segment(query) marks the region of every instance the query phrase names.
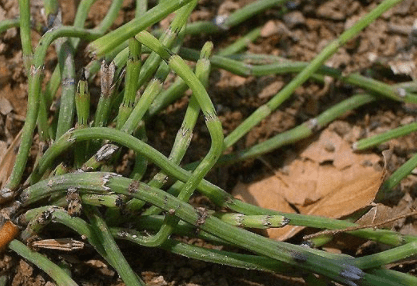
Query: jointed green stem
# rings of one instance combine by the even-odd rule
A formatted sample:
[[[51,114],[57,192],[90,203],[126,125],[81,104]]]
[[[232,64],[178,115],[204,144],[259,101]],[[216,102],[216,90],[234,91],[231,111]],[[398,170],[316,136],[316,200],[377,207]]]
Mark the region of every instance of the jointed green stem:
[[[40,102],[38,116],[38,132],[40,136],[40,146],[45,145],[52,141],[55,138],[52,133],[57,133],[49,127],[48,118],[48,112],[50,101],[43,93],[40,97]],[[45,17],[47,30],[62,26],[60,14],[59,3],[55,0],[44,0]],[[71,87],[67,85],[63,85],[63,88],[61,96],[62,100],[62,107],[59,111],[61,119],[58,119],[58,128],[62,135],[64,133],[72,126],[72,122],[70,119],[67,126],[65,126],[66,122],[64,122],[64,126],[68,128],[62,130],[63,118],[71,115],[73,104],[70,104],[74,101],[68,98]],[[69,47],[66,43],[67,48],[65,50],[61,49],[66,41],[66,38],[60,38],[54,42],[56,52],[58,55],[58,60],[60,69],[60,73],[65,72],[68,77],[69,71],[63,62],[67,60]],[[71,68],[71,63],[69,63],[69,68]],[[68,121],[68,117],[64,119]],[[37,155],[40,156],[41,152]],[[69,83],[72,80],[68,80]],[[68,108],[66,105],[68,103]]]
[[[222,156],[217,163],[221,164],[230,164],[230,163],[256,157],[288,144],[294,143],[311,135],[321,129],[333,120],[349,111],[376,100],[376,97],[368,94],[360,94],[351,97],[343,101],[328,109],[318,116],[290,130],[282,132],[267,140],[254,146],[248,148],[234,153]],[[258,109],[259,111],[263,111],[265,109]],[[261,114],[261,112],[257,112],[257,114]]]
[[[112,208],[117,208],[121,206],[119,205],[125,203],[125,198],[119,195],[114,195],[116,194],[110,195],[90,194],[83,194],[81,196],[83,203],[84,203],[95,206],[104,206]]]
[[[192,0],[192,1],[177,11],[174,19],[167,30],[162,34],[160,38],[161,44],[169,48],[173,48],[176,40],[182,41],[183,34],[182,32],[184,29],[187,21],[192,11],[196,5],[198,1]],[[140,87],[146,82],[150,79],[157,69],[160,64],[162,59],[156,52],[152,52],[145,62],[142,70],[139,77],[138,82],[138,87]]]
[[[135,180],[141,180],[145,174],[146,171],[148,167],[148,160],[145,156],[137,155],[135,159],[135,163],[132,171],[129,177]],[[137,138],[147,143],[148,139],[146,132],[146,128],[144,123],[143,120],[141,125],[138,129],[135,135]]]
[[[63,136],[50,147],[41,159],[38,166],[33,172],[32,183],[36,183],[55,158],[71,146],[76,142],[95,139],[106,139],[120,144],[129,148],[147,158],[158,166],[168,175],[185,182],[191,174],[171,162],[159,152],[154,149],[140,140],[123,132],[108,128],[87,128],[82,130],[72,130]],[[240,213],[249,214],[261,214],[282,215],[290,219],[290,225],[308,226],[317,228],[338,229],[355,226],[355,224],[344,221],[335,220],[322,217],[284,213],[277,211],[264,209],[235,199],[229,194],[220,188],[204,180],[202,180],[198,187],[202,193],[211,199],[211,201],[220,207],[226,207]],[[399,245],[403,243],[404,239],[411,242],[398,233],[382,230],[372,230],[363,229],[350,232],[358,236],[363,237],[391,245]],[[40,195],[48,195],[46,191],[46,184]]]
[[[116,84],[117,79],[115,74],[116,68],[115,63],[112,61],[109,65],[103,60],[101,67],[101,90],[100,97],[95,114],[94,123],[93,123],[95,127],[99,127],[106,126],[109,119],[111,109],[111,105],[112,97],[117,89]]]
[[[22,131],[21,141],[18,153],[16,157],[12,172],[5,187],[0,190],[0,203],[11,199],[14,195],[14,191],[18,186],[22,177],[32,142],[34,128],[35,128],[38,111],[39,101],[40,83],[42,75],[42,69],[32,66],[29,81],[29,94],[27,107],[26,119]]]
[[[75,101],[77,117],[77,123],[76,128],[86,128],[88,125],[89,116],[90,112],[90,95],[88,87],[88,83],[85,77],[84,69],[82,72],[81,78],[78,83],[76,92],[75,97]],[[84,142],[76,146],[74,153],[74,163],[76,168],[80,168],[85,161],[88,148],[88,142]]]
[[[174,0],[166,3],[160,4],[151,9],[141,16],[133,20],[119,28],[98,39],[90,44],[90,50],[98,57],[100,57],[107,53],[128,39],[134,36],[141,31],[161,20],[169,14],[192,1],[193,0]]]
[[[50,220],[65,224],[88,238],[91,244],[119,273],[128,285],[144,285],[130,268],[114,241],[112,235],[148,246],[159,246],[181,254],[211,261],[245,267],[286,271],[289,265],[304,271],[315,272],[347,285],[397,285],[397,273],[384,271],[381,275],[364,273],[357,268],[377,267],[403,258],[416,251],[416,237],[404,236],[392,231],[363,229],[350,232],[355,235],[393,245],[407,244],[379,254],[357,259],[304,248],[285,243],[275,242],[235,227],[217,218],[202,208],[195,209],[186,202],[197,188],[218,206],[234,210],[239,214],[222,214],[222,219],[241,226],[252,227],[284,223],[295,225],[334,229],[355,225],[348,222],[318,217],[290,214],[264,209],[238,201],[218,187],[202,179],[218,160],[223,149],[232,145],[289,97],[294,90],[310,77],[322,81],[324,74],[395,100],[417,102],[412,89],[400,89],[357,75],[342,76],[341,72],[321,66],[338,48],[386,10],[401,0],[386,0],[376,9],[343,34],[310,63],[293,63],[253,66],[222,57],[212,57],[211,62],[239,74],[259,76],[287,72],[302,72],[269,102],[256,111],[223,142],[223,130],[204,86],[207,81],[209,63],[206,55],[201,57],[194,75],[175,52],[181,44],[185,24],[197,0],[167,0],[146,13],[146,1],[137,0],[136,19],[92,43],[90,47],[97,55],[112,59],[116,56],[116,78],[127,61],[127,49],[119,53],[127,44],[126,40],[130,38],[130,49],[135,56],[136,66],[129,62],[123,103],[120,107],[116,129],[86,127],[89,112],[77,106],[79,125],[87,128],[65,132],[73,125],[70,111],[58,121],[57,140],[39,161],[30,178],[31,182],[36,184],[24,190],[20,197],[25,207],[50,195],[54,204],[65,205],[61,195],[70,187],[78,187],[91,225],[78,218],[71,218],[62,210],[56,209],[52,217],[44,220],[37,209],[39,217],[33,218],[21,237],[25,239],[38,232]],[[46,111],[57,88],[60,76],[74,78],[73,65],[67,65],[70,69],[54,73],[48,88],[47,98],[40,97],[42,82],[42,70],[47,48],[56,37],[79,37],[90,40],[102,35],[113,21],[123,1],[112,1],[111,8],[96,32],[68,27],[59,28],[43,36],[31,62],[25,58],[26,68],[30,66],[28,116],[23,132],[23,139],[12,175],[5,188],[0,191],[0,203],[12,198],[23,174],[37,117],[41,142],[48,135]],[[107,173],[68,174],[56,178],[52,172],[47,180],[38,182],[46,172],[52,171],[54,159],[74,144],[105,139],[134,150],[143,161],[137,160],[138,166],[145,167],[148,159],[162,169],[148,185]],[[176,95],[154,101],[170,68],[184,80],[176,84],[174,90],[182,92],[189,86],[193,93],[182,125],[168,159],[147,144],[143,121],[147,113],[152,115]],[[249,149],[221,158],[221,164],[251,158],[310,135],[347,111],[374,100],[372,95],[357,95],[334,106],[316,118]],[[158,217],[158,224],[143,229],[155,231],[161,226],[160,230],[155,236],[147,237],[133,230],[113,229],[112,234],[94,206],[106,206],[108,212],[119,211],[127,199],[140,204],[132,204],[131,210],[136,210],[146,202],[153,205],[138,218],[149,223],[157,219],[143,214],[166,212],[164,222]],[[178,166],[187,149],[200,107],[203,112],[212,142],[208,154],[191,173]],[[205,250],[175,242],[168,238],[172,232],[194,234],[196,228],[201,230],[201,237],[209,241],[243,248],[264,256],[251,256]],[[217,17],[213,30],[227,29],[268,8],[286,2],[281,0],[260,0],[238,10],[227,18]],[[154,52],[148,59],[146,68],[139,76],[139,84],[147,82],[156,70],[156,80],[152,80],[134,109],[140,52],[137,40],[151,48]],[[177,14],[170,27],[159,41],[143,30],[175,10]],[[18,0],[23,11],[21,15],[22,41],[26,54],[31,55],[28,0]],[[108,100],[107,105],[99,105],[95,122],[96,126],[106,126],[110,110],[122,101],[122,96]],[[417,159],[413,158],[385,187],[387,189],[414,166]],[[45,0],[47,15],[53,16],[57,10],[57,0]],[[166,193],[159,189],[168,177],[178,180]],[[87,12],[82,10],[73,25],[82,28]],[[70,38],[67,47],[78,46],[79,38]],[[132,176],[141,178],[146,168],[132,172]],[[73,112],[73,104],[62,100],[63,107]],[[76,158],[75,168],[79,167],[84,159],[85,155]],[[83,0],[80,5],[90,6],[96,0]],[[260,33],[257,28],[248,36],[255,37]],[[112,71],[106,86],[113,85]],[[65,54],[71,57],[75,52],[68,48]],[[103,93],[111,94],[111,88],[102,88]],[[154,83],[158,92],[149,93]],[[416,281],[402,277],[411,285]],[[65,49],[56,48],[59,54],[65,53]],[[91,78],[95,72],[93,63],[91,67]],[[237,41],[240,49],[244,40]],[[130,135],[135,133],[142,141]],[[322,281],[313,279],[314,284]],[[120,223],[113,219],[115,226]]]
[[[81,219],[76,217],[72,217],[65,211],[63,209],[51,206],[46,206],[36,209],[32,209],[20,217],[20,221],[24,224],[33,219],[38,214],[41,212],[49,212],[49,216],[54,222],[63,224],[72,229],[80,235],[86,237],[91,245],[98,251],[101,256],[109,262],[117,271],[127,285],[145,285],[132,270],[116,246],[113,238],[108,236],[110,235],[104,222],[94,210],[92,206],[86,206],[88,210],[88,215],[93,223],[90,225]],[[48,269],[41,268],[48,273]]]
[[[162,88],[162,84],[160,80],[154,78],[147,87],[144,92],[131,114],[120,130],[129,134],[132,134],[134,130],[135,130],[145,114],[148,107],[156,96],[158,95]]]
[[[386,0],[364,17],[363,17],[355,24],[350,28],[340,35],[340,37],[332,42],[322,50],[322,52],[314,58],[302,72],[301,72],[266,104],[260,107],[250,116],[246,118],[244,122],[225,138],[224,147],[225,149],[231,146],[235,143],[245,134],[276,109],[286,100],[290,97],[294,90],[306,81],[318,68],[344,44],[351,39],[383,13],[401,1],[402,0]]]
[[[241,254],[225,251],[221,251],[214,249],[208,249],[169,239],[161,245],[161,248],[165,249],[173,253],[196,259],[219,264],[248,269],[269,271],[287,273],[285,274],[298,272],[295,268],[281,262],[266,257],[246,254]],[[139,233],[133,230],[120,228],[111,228],[110,230],[113,236],[117,239],[127,240],[138,244],[143,245]]]
[[[241,61],[235,60],[229,57],[223,57],[215,55],[210,58],[213,67],[221,68],[242,76],[259,76],[277,74],[298,73],[305,69],[310,64],[303,62],[294,62],[284,59],[272,59],[274,63],[255,65],[248,64]],[[405,96],[400,96],[398,92],[398,87],[394,87],[385,83],[356,74],[343,75],[341,71],[336,69],[325,66],[322,66],[316,70],[314,76],[323,75],[328,75],[348,84],[351,84],[363,88],[381,95],[393,100],[409,102],[416,102],[417,98],[416,95],[406,91]],[[198,51],[186,48],[181,48],[179,55],[190,60],[198,60]]]
[[[268,216],[270,215],[247,215],[228,213],[216,213],[215,216],[221,220],[230,224],[233,225],[242,227],[263,229],[281,227],[285,226],[289,221],[284,217],[280,215]]]
[[[282,5],[289,0],[258,0],[239,9],[227,17],[220,15],[213,21],[199,21],[191,23],[186,27],[185,33],[188,35],[200,35],[203,31],[203,33],[210,34],[224,32],[225,29],[228,29],[237,25],[255,15],[275,6]],[[154,32],[157,35],[162,33],[159,31],[154,31]]]
[[[170,153],[169,160],[176,164],[180,163],[187,150],[192,138],[193,130],[200,112],[200,108],[194,94],[190,99],[181,127],[177,134],[175,141]],[[196,71],[196,76],[204,86],[207,86],[210,69],[210,63],[207,59],[211,53],[213,46],[211,42],[209,42],[203,47],[200,60],[197,62]],[[158,188],[162,187],[166,180],[166,174],[161,172],[154,176],[149,185]],[[152,207],[144,212],[147,214],[152,214],[159,211]],[[128,208],[132,210],[136,208],[132,205],[128,204]],[[134,200],[131,204],[135,204]]]
[[[204,231],[200,230],[194,226],[180,220],[178,224],[174,229],[174,233],[179,235],[197,237],[214,244],[219,245],[226,245],[230,244],[230,243]],[[135,230],[141,231],[146,230],[155,231],[159,230],[165,219],[165,215],[141,215],[135,220],[134,224]]]
[[[48,107],[51,102],[53,97],[56,93],[58,89],[61,82],[61,69],[57,66],[53,72],[51,78],[47,84],[44,94],[45,100]],[[82,0],[79,4],[75,17],[73,26],[76,28],[84,28],[84,24],[87,18],[89,11],[91,7],[97,0]],[[80,39],[78,38],[71,38],[70,41],[74,50],[76,50],[78,46]],[[105,31],[100,31],[103,33]]]
[[[26,121],[22,131],[21,142],[18,153],[16,157],[12,172],[4,188],[0,189],[0,203],[11,199],[14,195],[14,191],[20,182],[24,169],[25,168],[30,147],[32,143],[32,135],[36,124],[37,114],[38,114],[39,100],[40,85],[35,79],[41,80],[42,72],[41,68],[29,67],[32,63],[32,49],[30,39],[30,13],[29,1],[25,0],[20,0],[19,5],[21,8],[21,15],[20,19],[21,27],[21,36],[22,46],[24,50],[24,61],[26,70],[29,71],[29,94],[27,108]]]
[[[148,85],[136,105],[133,111],[129,112],[129,107],[126,111],[126,106],[122,104],[121,108],[125,110],[122,114],[120,122],[117,127],[131,135],[138,126],[153,100],[157,97],[162,87],[162,82],[166,77],[169,71],[169,70],[165,62],[160,64],[161,58],[157,53],[153,52],[146,61],[139,74],[139,82],[136,84],[130,80],[131,89],[128,85],[126,88],[130,88],[128,99],[124,100],[131,102],[133,108],[133,101],[136,94],[136,89],[149,79],[158,67],[159,63],[160,66],[153,80]],[[196,6],[196,1],[193,1],[180,9],[177,14],[166,33],[162,37],[162,42],[170,46],[174,43],[178,34],[184,26],[192,10]],[[115,62],[118,60],[123,63],[125,58],[127,61],[127,49],[116,55]],[[144,165],[140,163],[144,159],[138,157],[136,160],[140,167]],[[86,164],[85,167],[91,169],[92,165]],[[137,68],[134,77],[137,77],[136,72],[140,72]],[[138,174],[136,175],[140,177],[142,175]]]
[[[223,134],[221,124],[215,112],[214,107],[204,87],[198,79],[180,57],[175,55],[170,56],[173,54],[148,32],[143,31],[135,37],[141,42],[159,54],[168,64],[187,84],[191,89],[204,115],[207,127],[211,137],[212,143],[209,151],[202,161],[196,168],[191,176],[183,186],[178,196],[178,198],[184,201],[188,201],[194,190],[203,178],[216,162],[222,152]],[[167,238],[174,228],[178,221],[175,219],[168,218],[167,227],[163,230],[155,243],[159,244]]]
[[[160,94],[154,101],[149,108],[147,115],[147,118],[150,118],[154,116],[169,105],[170,104],[176,100],[182,97],[184,93],[188,88],[184,81],[179,77],[178,77],[173,84],[170,85],[169,88],[161,92]]]
[[[30,220],[27,225],[26,229],[22,232],[20,236],[22,240],[26,242],[32,237],[36,235],[41,232],[42,229],[52,221],[52,219],[50,215],[49,214],[49,210],[45,210],[43,211],[38,213],[38,215],[31,219]]]
[[[88,123],[90,111],[90,94],[88,86],[88,82],[83,71],[82,74],[77,86],[76,95],[75,93],[75,98],[77,117],[77,124],[79,128],[83,128],[88,126]]]
[[[75,65],[73,56],[74,52],[71,45],[69,40],[67,38],[60,46],[58,58],[59,64],[61,70],[62,78],[62,88],[59,113],[56,134],[56,138],[59,138],[61,136],[72,127],[74,122],[75,108],[75,93],[76,89],[75,76]]]
[[[0,202],[4,199],[10,199],[13,194],[13,192],[20,182],[28,157],[29,152],[31,145],[39,107],[39,100],[43,70],[43,64],[47,49],[54,40],[60,37],[82,37],[88,39],[96,38],[98,35],[91,31],[69,27],[62,27],[52,31],[47,32],[40,41],[37,48],[36,48],[30,73],[29,82],[28,111],[27,111],[25,124],[23,128],[21,142],[13,170],[7,184],[0,192]]]
[[[83,189],[96,190],[100,192],[104,192],[110,190],[122,194],[128,195],[151,203],[166,211],[174,210],[175,216],[206,231],[230,242],[252,251],[309,271],[315,272],[326,276],[342,283],[349,283],[360,280],[363,274],[359,269],[351,266],[349,261],[345,260],[340,261],[321,257],[318,251],[305,248],[281,242],[273,241],[242,229],[231,226],[209,215],[202,210],[197,210],[187,203],[162,191],[132,180],[107,173],[82,173],[78,174],[69,174],[51,179],[47,182],[50,191],[54,191],[65,190],[68,183]],[[40,191],[39,189],[44,187],[45,182],[40,182],[27,189],[22,193],[22,201],[25,205],[30,202],[29,198]]]
[[[123,101],[119,108],[119,112],[117,120],[117,124],[116,128],[120,129],[126,121],[130,114],[133,109],[136,97],[137,81],[141,67],[141,58],[140,60],[141,52],[141,46],[139,42],[134,38],[129,39],[129,58],[127,62],[126,72],[125,79],[125,89],[124,94]]]

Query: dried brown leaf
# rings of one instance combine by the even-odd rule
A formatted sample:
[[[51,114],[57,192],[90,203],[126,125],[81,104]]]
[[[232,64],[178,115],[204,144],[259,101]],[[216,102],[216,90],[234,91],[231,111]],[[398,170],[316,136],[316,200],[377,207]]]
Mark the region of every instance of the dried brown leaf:
[[[256,182],[252,184],[246,184],[239,182],[235,187],[232,192],[235,197],[239,199],[252,204],[261,206],[265,208],[279,210],[285,212],[293,213],[294,211],[288,203],[284,198],[277,190],[277,185],[282,184],[276,177],[272,176],[263,180]]]
[[[362,164],[367,161],[369,165],[377,163],[380,159],[377,155],[373,154],[353,153],[350,145],[345,141],[336,133],[326,128],[320,135],[318,139],[305,148],[300,154],[300,158],[307,158],[318,163],[332,162],[332,165],[339,170],[343,170],[355,164]]]
[[[354,179],[349,181],[345,181],[342,187],[335,190],[315,204],[301,209],[302,213],[323,216],[333,218],[337,218],[348,215],[372,203],[379,188],[382,182],[383,176],[382,172],[375,171],[372,167],[363,167],[357,166],[356,168],[360,169],[360,175]]]
[[[383,179],[383,172],[375,170],[373,166],[380,160],[379,156],[372,154],[355,154],[347,143],[340,136],[326,129],[316,141],[312,143],[300,153],[298,157],[287,163],[283,170],[276,171],[275,175],[258,182],[248,185],[241,183],[237,185],[232,194],[245,201],[259,206],[284,212],[291,209],[290,204],[298,208],[299,213],[334,218],[339,218],[350,214],[371,204],[375,198]],[[272,239],[286,240],[304,228],[303,227],[287,226],[280,229],[268,229],[268,234]]]

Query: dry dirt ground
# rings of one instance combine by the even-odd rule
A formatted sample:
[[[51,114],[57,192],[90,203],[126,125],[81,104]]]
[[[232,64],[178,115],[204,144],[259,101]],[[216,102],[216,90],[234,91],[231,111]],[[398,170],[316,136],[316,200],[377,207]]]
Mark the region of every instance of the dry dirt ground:
[[[364,0],[302,1],[291,1],[283,8],[287,10],[284,17],[278,8],[269,10],[220,35],[202,35],[186,38],[185,45],[199,49],[206,40],[213,40],[216,50],[226,46],[255,27],[263,27],[261,37],[247,47],[248,52],[275,55],[298,61],[309,61],[356,20],[376,6],[380,1]],[[417,79],[416,63],[417,23],[413,25],[417,17],[417,2],[413,0],[404,0],[401,4],[383,15],[357,37],[339,50],[326,64],[339,69],[346,73],[357,72],[391,84]],[[159,250],[143,248],[122,242],[121,248],[136,272],[150,285],[220,285],[304,285],[301,279],[293,279],[267,273],[237,269],[188,259]],[[329,107],[358,92],[356,88],[333,80],[324,85],[310,81],[299,87],[291,98],[235,145],[234,150],[238,150],[262,141],[318,115]],[[269,99],[283,86],[291,80],[292,75],[255,77],[242,78],[221,70],[214,70],[210,79],[209,92],[213,99],[226,132],[230,132],[257,108]],[[25,115],[27,95],[27,79],[24,72],[18,29],[13,29],[0,36],[0,159],[22,127]],[[348,113],[328,128],[348,143],[415,121],[417,114],[416,106],[388,101],[381,101]],[[272,171],[284,168],[284,163],[302,148],[318,138],[312,138],[295,145],[284,147],[269,154],[261,160],[250,160],[231,166],[222,167],[209,175],[209,179],[230,192],[239,184],[248,184],[261,181],[271,177]],[[55,261],[65,263],[73,269],[74,279],[82,285],[123,285],[115,272],[107,266],[103,260],[89,249],[76,253],[66,254],[44,251]],[[149,125],[149,143],[166,154],[170,148],[186,107],[186,101],[182,100],[168,108]],[[47,275],[9,252],[0,257],[0,274],[9,273],[9,285],[54,285]],[[417,134],[412,134],[371,150],[372,154],[381,158],[381,151],[390,148],[394,151],[386,167],[389,175],[417,151]],[[417,174],[411,174],[394,190],[396,199],[389,202],[395,216],[416,207],[417,185]],[[253,1],[249,0],[223,1],[201,0],[191,17],[192,21],[213,19],[217,15],[227,14]],[[199,127],[184,162],[190,162],[200,158],[208,149],[209,135],[203,127]],[[381,250],[380,246],[343,236],[343,251],[352,254],[361,254]],[[87,26],[94,27],[103,18],[110,0],[99,0],[89,14]],[[15,17],[18,13],[17,0],[1,0],[0,5],[0,20]],[[404,234],[417,234],[417,218],[410,217],[397,222],[393,227]],[[126,0],[113,28],[121,25],[133,17],[134,0]],[[64,24],[71,24],[75,10],[74,1],[61,1],[64,9]],[[416,265],[414,261],[391,266],[396,269],[416,275]],[[46,77],[50,76],[51,70],[57,62],[52,49],[46,63]],[[77,59],[79,67],[86,63],[86,58],[79,52]],[[302,232],[290,239],[295,243],[299,242]],[[195,197],[195,204],[204,204],[204,198]],[[37,41],[40,36],[33,32],[33,40]],[[205,244],[199,240],[191,240],[190,243]],[[32,1],[36,12],[38,1]],[[406,68],[396,73],[399,66]]]

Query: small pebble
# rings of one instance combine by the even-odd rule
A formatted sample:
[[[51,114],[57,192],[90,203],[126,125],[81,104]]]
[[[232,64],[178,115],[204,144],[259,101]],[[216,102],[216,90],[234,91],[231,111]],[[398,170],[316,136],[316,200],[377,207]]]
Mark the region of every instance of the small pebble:
[[[295,11],[284,15],[283,20],[287,27],[291,29],[299,25],[304,25],[305,23],[305,19],[303,15],[300,11]]]
[[[327,142],[329,143],[326,143],[324,147],[326,151],[330,152],[334,152],[335,151],[335,147],[331,142]]]
[[[10,113],[13,109],[13,107],[10,102],[6,98],[2,97],[0,97],[0,112],[2,115],[6,115]]]

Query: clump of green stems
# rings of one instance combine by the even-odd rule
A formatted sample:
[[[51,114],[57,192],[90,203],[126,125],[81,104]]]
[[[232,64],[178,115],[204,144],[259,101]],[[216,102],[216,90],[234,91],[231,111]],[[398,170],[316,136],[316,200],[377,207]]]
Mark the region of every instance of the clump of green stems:
[[[383,98],[416,104],[415,85],[390,85],[357,74],[343,75],[340,71],[323,65],[338,49],[400,0],[385,0],[327,46],[309,63],[288,61],[265,55],[235,54],[259,36],[259,27],[214,56],[212,43],[208,42],[199,51],[182,48],[184,35],[222,32],[267,9],[276,9],[285,13],[285,0],[258,0],[236,11],[227,17],[218,17],[215,21],[186,24],[197,4],[196,0],[179,0],[163,1],[148,11],[147,1],[137,0],[135,18],[111,32],[107,32],[119,12],[123,1],[114,0],[100,25],[91,30],[83,28],[88,12],[95,0],[80,0],[73,26],[63,26],[60,22],[60,10],[56,0],[44,0],[47,31],[34,49],[30,38],[31,29],[39,30],[38,26],[31,24],[29,0],[19,0],[20,19],[0,22],[0,33],[12,27],[19,27],[25,66],[28,77],[28,109],[19,149],[11,176],[0,192],[0,203],[6,206],[4,210],[12,221],[24,229],[19,237],[9,243],[8,248],[44,270],[59,285],[77,285],[69,273],[24,244],[32,237],[38,235],[52,222],[64,225],[83,237],[118,273],[126,285],[145,285],[139,275],[134,272],[118,247],[119,240],[128,240],[143,246],[157,247],[191,258],[249,269],[300,275],[313,285],[322,285],[328,279],[346,285],[417,285],[417,279],[409,275],[385,269],[384,265],[400,260],[417,253],[417,237],[405,236],[390,230],[356,229],[348,234],[393,246],[389,250],[359,258],[272,240],[249,231],[244,228],[282,227],[287,224],[325,229],[340,229],[355,226],[353,222],[269,210],[239,201],[221,188],[203,179],[207,173],[220,164],[229,164],[264,154],[312,135],[346,112]],[[365,90],[333,106],[315,118],[247,149],[224,155],[223,151],[232,146],[292,95],[295,89],[311,78],[322,82],[325,75]],[[225,137],[221,124],[206,88],[211,68],[221,68],[242,76],[258,76],[288,73],[296,74],[293,80]],[[188,88],[192,91],[184,117],[168,158],[147,143],[146,130],[147,122],[183,95]],[[211,137],[210,150],[200,161],[181,167],[181,162],[189,146],[194,129],[201,114]],[[247,250],[253,254],[242,254],[193,246],[176,239],[171,234],[199,237],[213,244],[227,245]],[[36,127],[39,135],[39,144],[47,150],[38,154],[32,172],[26,182],[22,181]],[[58,55],[58,65],[42,90],[44,63],[47,49],[53,42]],[[135,152],[135,164],[128,178],[114,172],[123,153],[121,146]],[[81,71],[75,71],[74,59],[80,40],[89,41],[88,52],[95,58]],[[101,91],[94,116],[91,116],[89,83],[101,70]],[[383,189],[385,194],[417,165],[417,160],[413,158],[388,180]],[[191,206],[188,199],[197,191],[210,199],[222,212]],[[162,20],[173,11],[176,15],[167,30],[148,32],[148,28]],[[59,112],[50,120],[48,112],[60,85],[61,89]],[[372,142],[376,144],[416,129],[414,124]],[[161,170],[150,181],[142,181],[150,162]],[[178,77],[167,89],[162,88],[170,71]],[[320,247],[329,237],[320,237],[309,241],[310,246]],[[62,155],[73,152],[72,164],[58,160]],[[194,72],[183,60],[196,61]],[[354,147],[361,149],[371,145],[360,141]],[[169,179],[175,182],[166,191],[162,189]],[[132,227],[123,227],[128,222]]]

